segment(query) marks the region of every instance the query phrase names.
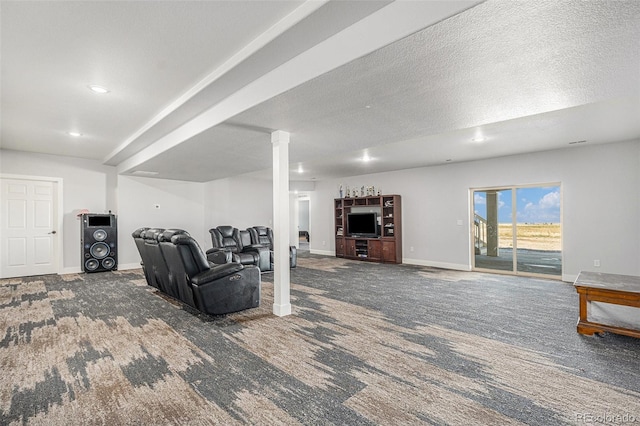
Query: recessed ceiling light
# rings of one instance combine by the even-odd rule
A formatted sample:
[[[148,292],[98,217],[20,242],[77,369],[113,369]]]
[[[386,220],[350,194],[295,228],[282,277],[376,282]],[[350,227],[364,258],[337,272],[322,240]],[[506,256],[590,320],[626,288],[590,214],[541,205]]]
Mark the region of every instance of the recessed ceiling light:
[[[479,136],[474,138],[473,137],[472,141],[478,143],[480,143],[486,141],[486,138],[482,137],[483,136]]]
[[[95,85],[88,85],[89,89],[94,92],[100,94],[105,94],[111,92],[108,89],[101,86]]]
[[[302,165],[299,165],[297,172],[300,174],[304,173],[304,171]]]
[[[67,134],[73,137],[81,137],[82,135],[82,133],[72,131],[68,131],[70,132],[67,132]]]
[[[372,159],[369,155],[368,153],[365,153],[362,158],[361,161],[366,162],[368,162],[372,160]]]
[[[370,109],[371,107],[371,105],[366,105],[365,107],[366,109]]]

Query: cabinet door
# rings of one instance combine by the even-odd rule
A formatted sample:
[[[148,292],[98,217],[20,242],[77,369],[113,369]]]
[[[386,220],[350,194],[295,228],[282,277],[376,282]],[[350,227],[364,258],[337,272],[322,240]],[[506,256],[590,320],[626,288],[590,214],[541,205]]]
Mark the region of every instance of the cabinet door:
[[[396,254],[396,243],[393,241],[382,241],[382,258],[383,262],[397,263]]]
[[[374,260],[379,261],[382,259],[382,245],[380,240],[369,240],[368,243],[368,257],[370,260]]]
[[[345,247],[344,249],[345,243],[343,238],[337,238],[336,241],[336,256],[339,257],[344,257],[345,251],[344,253]]]
[[[345,240],[345,256],[348,257],[356,257],[356,249],[355,240],[351,239],[347,239],[349,240]]]

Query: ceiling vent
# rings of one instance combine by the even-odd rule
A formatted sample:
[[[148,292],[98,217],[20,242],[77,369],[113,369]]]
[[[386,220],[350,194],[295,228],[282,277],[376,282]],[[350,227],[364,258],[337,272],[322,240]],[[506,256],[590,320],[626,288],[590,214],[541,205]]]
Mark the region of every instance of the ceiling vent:
[[[139,170],[132,172],[133,175],[144,176],[154,176],[159,174],[159,172],[152,171],[148,171]]]

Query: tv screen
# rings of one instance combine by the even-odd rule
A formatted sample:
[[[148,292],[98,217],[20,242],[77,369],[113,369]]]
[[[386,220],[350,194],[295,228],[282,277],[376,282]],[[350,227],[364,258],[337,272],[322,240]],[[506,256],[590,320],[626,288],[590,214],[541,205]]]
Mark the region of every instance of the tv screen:
[[[352,236],[371,237],[377,237],[378,235],[377,214],[372,212],[368,213],[349,213],[347,216],[347,233]]]

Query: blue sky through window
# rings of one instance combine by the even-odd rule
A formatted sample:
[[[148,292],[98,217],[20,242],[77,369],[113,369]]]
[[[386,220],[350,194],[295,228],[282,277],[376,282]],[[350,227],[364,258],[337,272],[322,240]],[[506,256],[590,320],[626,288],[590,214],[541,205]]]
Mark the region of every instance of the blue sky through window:
[[[560,187],[555,186],[553,187],[536,187],[516,188],[517,223],[560,223]],[[498,219],[499,223],[512,223],[512,190],[502,190],[498,192]],[[486,192],[477,190],[474,194],[474,207],[476,214],[486,218]]]

